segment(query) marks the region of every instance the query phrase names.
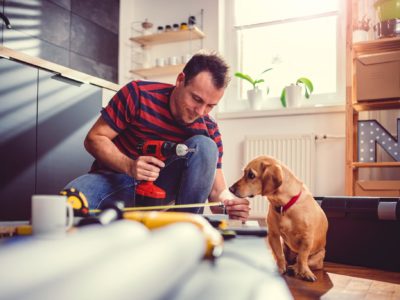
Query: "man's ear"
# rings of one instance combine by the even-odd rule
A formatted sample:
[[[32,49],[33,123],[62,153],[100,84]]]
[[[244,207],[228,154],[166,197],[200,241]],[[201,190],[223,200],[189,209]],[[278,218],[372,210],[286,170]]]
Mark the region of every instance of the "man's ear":
[[[182,72],[180,72],[177,77],[176,82],[176,86],[180,86],[181,84],[183,87],[185,80],[185,74]]]
[[[270,194],[274,191],[280,187],[283,181],[283,173],[282,169],[280,165],[274,164],[262,163],[262,168],[264,169],[261,177],[262,185],[262,195],[266,195]]]

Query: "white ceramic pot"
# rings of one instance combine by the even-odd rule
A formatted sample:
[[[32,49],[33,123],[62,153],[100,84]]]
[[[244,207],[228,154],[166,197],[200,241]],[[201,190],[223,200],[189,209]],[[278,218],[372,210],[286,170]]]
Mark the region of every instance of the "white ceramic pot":
[[[302,97],[301,90],[302,92],[302,87],[298,85],[292,84],[290,86],[286,86],[285,88],[286,102],[287,107],[300,107]]]
[[[255,110],[257,110],[261,109],[262,101],[263,99],[262,94],[262,90],[255,88],[256,89],[249,90],[247,91],[247,95],[250,105],[251,108]]]

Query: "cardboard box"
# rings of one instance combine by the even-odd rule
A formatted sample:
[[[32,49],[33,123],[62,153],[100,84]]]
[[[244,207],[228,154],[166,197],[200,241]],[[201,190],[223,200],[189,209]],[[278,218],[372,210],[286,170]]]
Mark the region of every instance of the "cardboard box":
[[[388,197],[400,197],[400,180],[386,180],[384,181],[357,181],[355,188],[355,196],[365,196]]]
[[[357,97],[358,101],[364,101],[381,99],[400,98],[400,51],[394,51],[392,52],[388,52],[369,55],[363,55],[356,58]]]

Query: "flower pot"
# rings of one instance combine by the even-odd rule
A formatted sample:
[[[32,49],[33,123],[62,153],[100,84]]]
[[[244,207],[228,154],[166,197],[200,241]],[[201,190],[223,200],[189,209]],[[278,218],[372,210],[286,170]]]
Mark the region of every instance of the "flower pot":
[[[393,19],[399,19],[400,17],[400,0],[378,0],[374,5],[378,15],[378,17],[381,22]]]
[[[287,107],[299,107],[301,102],[302,97],[301,90],[302,92],[302,87],[298,85],[292,84],[290,86],[286,86],[285,88],[286,102]]]
[[[255,110],[259,110],[261,108],[262,102],[262,90],[255,88],[256,89],[248,90],[247,92],[247,96],[250,103],[250,107]]]

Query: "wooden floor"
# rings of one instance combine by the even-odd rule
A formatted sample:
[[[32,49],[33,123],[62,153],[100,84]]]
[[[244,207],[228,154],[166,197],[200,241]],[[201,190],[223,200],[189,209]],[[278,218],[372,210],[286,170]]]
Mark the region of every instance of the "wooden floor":
[[[314,271],[317,278],[317,282],[307,282],[287,275],[283,276],[295,300],[300,300],[318,299],[349,300],[357,299],[376,300],[386,299],[395,300],[400,300],[400,273],[362,267],[334,263],[328,262],[324,262],[324,270]],[[265,221],[257,219],[260,226],[265,226]]]
[[[325,266],[323,271],[316,271],[317,281],[313,283],[304,281],[285,275],[284,277],[292,293],[294,299],[338,299],[342,300],[353,299],[366,299],[370,300],[391,299],[400,299],[400,273],[384,271],[373,269],[325,262]]]

